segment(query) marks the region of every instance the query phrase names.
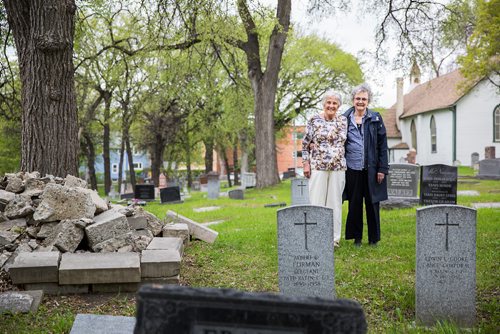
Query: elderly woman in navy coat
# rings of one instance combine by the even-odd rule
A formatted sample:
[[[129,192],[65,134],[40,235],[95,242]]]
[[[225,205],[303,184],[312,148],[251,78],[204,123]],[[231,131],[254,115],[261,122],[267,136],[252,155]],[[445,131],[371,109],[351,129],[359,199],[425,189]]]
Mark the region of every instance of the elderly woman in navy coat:
[[[346,144],[346,161],[347,165],[345,190],[344,196],[349,202],[345,233],[347,239],[354,239],[355,246],[361,246],[363,230],[363,200],[364,198],[368,230],[368,240],[370,245],[376,245],[380,238],[380,225],[379,202],[388,199],[386,177],[389,171],[386,130],[382,118],[378,112],[368,109],[368,105],[372,97],[371,89],[366,83],[355,87],[352,91],[353,106],[344,113],[348,123],[348,130]]]

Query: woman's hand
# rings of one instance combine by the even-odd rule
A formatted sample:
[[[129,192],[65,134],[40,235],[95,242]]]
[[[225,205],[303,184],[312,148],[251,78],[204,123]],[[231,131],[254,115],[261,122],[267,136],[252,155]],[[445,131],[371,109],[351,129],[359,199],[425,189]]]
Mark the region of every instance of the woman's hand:
[[[380,185],[382,183],[385,177],[385,174],[383,173],[377,173],[377,181]]]
[[[310,165],[309,161],[305,161],[303,165],[303,172],[305,177],[309,179],[311,175],[310,166]]]

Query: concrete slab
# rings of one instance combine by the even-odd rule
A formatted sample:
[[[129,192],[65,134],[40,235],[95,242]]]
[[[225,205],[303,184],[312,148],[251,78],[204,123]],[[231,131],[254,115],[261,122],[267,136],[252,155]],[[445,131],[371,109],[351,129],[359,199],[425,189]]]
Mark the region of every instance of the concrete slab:
[[[93,284],[91,285],[91,289],[93,293],[118,293],[131,292],[135,292],[138,290],[139,286],[140,283],[115,283],[113,284]]]
[[[166,250],[146,250],[142,251],[141,260],[141,273],[142,277],[168,277],[178,275],[180,271],[180,265],[181,259],[180,255],[177,250],[171,249]]]
[[[89,293],[89,284],[73,285],[60,285],[57,283],[28,283],[24,285],[24,290],[41,290],[47,295],[62,295],[81,294],[85,294]]]
[[[122,253],[80,253],[76,254],[66,253],[62,255],[59,271],[59,284],[63,285],[68,284],[89,284],[112,283],[123,283],[140,282],[141,278],[140,265],[140,253],[128,252]]]
[[[180,275],[177,275],[169,277],[153,278],[143,278],[142,280],[142,284],[172,284],[179,285],[180,279]]]
[[[136,321],[135,317],[116,316],[106,315],[80,314],[76,315],[70,334],[125,334],[133,334]]]
[[[13,284],[37,283],[52,282],[58,282],[58,268],[60,256],[60,252],[20,252],[18,256],[15,259],[9,270],[10,275]]]
[[[472,203],[472,207],[476,209],[483,208],[500,208],[500,202],[488,202],[486,203],[482,202],[484,203]]]
[[[208,212],[218,210],[221,208],[218,206],[212,206],[210,207],[206,207],[194,208],[193,211],[198,213],[203,212]]]
[[[185,246],[189,245],[190,238],[189,237],[189,228],[187,224],[183,223],[173,223],[171,224],[167,224],[163,226],[162,232],[162,236],[165,237],[177,237],[182,239]]]
[[[176,223],[186,223],[189,227],[190,234],[194,237],[201,240],[205,241],[209,243],[213,243],[216,239],[219,233],[205,226],[179,214],[175,212],[169,210],[166,215],[167,219]]]
[[[177,250],[179,253],[181,257],[183,254],[184,245],[182,239],[178,237],[156,237],[152,239],[152,240],[149,244],[146,249],[149,250]]]
[[[36,313],[43,297],[43,291],[39,290],[35,291],[11,291],[0,293],[0,314],[9,313],[13,314],[22,313],[27,313],[29,312]]]

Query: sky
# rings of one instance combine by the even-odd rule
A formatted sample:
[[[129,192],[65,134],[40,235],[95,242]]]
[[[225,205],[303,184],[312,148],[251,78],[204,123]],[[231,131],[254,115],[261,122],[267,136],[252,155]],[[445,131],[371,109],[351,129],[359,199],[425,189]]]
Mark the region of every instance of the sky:
[[[293,1],[292,8],[292,23],[302,31],[306,33],[314,33],[320,37],[324,37],[340,46],[344,50],[356,56],[360,56],[360,52],[364,50],[374,52],[376,48],[375,35],[378,22],[374,15],[368,15],[362,6],[359,0],[352,0],[349,11],[334,13],[322,19],[315,18],[311,22],[311,18],[306,13],[306,5],[307,1]],[[383,107],[387,108],[393,105],[396,100],[396,77],[401,76],[405,77],[405,86],[408,87],[409,83],[408,75],[404,75],[401,71],[393,71],[387,67],[384,68],[380,65],[376,65],[374,59],[364,57],[362,60],[367,63],[362,67],[367,83],[370,84],[375,96],[372,106]],[[386,44],[384,49],[389,52],[396,47],[390,44]],[[359,13],[364,14],[361,18]]]

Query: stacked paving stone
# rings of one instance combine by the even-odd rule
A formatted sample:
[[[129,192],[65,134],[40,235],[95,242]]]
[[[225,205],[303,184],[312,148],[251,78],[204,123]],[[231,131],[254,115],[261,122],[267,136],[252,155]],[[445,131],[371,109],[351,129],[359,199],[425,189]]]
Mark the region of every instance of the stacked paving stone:
[[[100,292],[121,292],[136,291],[141,282],[179,283],[180,264],[184,247],[188,245],[191,233],[188,224],[177,221],[167,225],[141,207],[112,205],[98,196],[97,192],[88,189],[85,181],[69,175],[65,179],[48,175],[43,178],[37,173],[6,174],[0,181],[0,268],[9,273],[12,283],[27,290],[42,290],[48,294],[58,294]],[[209,238],[213,243],[217,233],[212,231],[215,235]]]

